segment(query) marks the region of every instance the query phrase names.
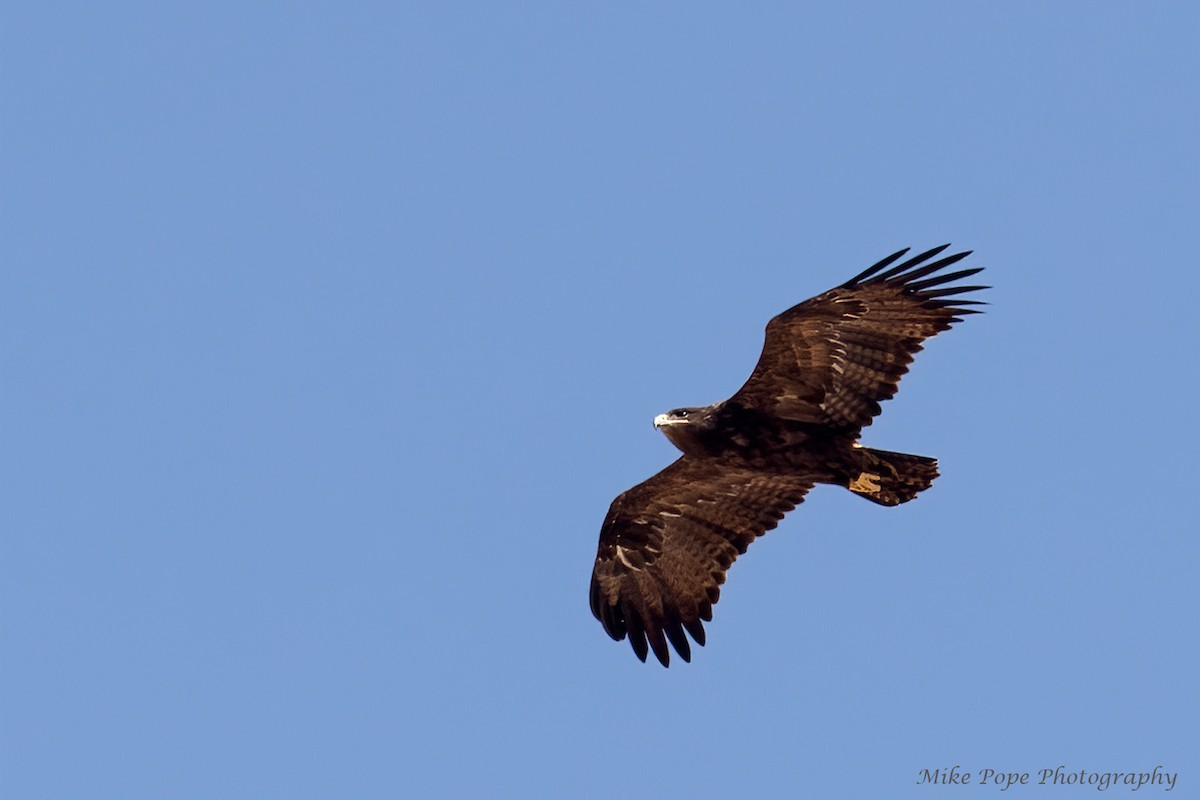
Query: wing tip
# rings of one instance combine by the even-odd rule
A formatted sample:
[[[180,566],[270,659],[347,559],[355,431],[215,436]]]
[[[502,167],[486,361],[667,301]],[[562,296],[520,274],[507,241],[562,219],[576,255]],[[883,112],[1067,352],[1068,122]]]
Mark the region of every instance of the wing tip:
[[[914,267],[927,270],[925,274],[962,259],[972,254],[972,250],[963,251],[952,255],[938,262],[938,266],[928,265],[924,267],[919,266],[929,259],[940,254],[952,246],[949,242],[920,253],[895,266],[891,265],[910,252],[911,247],[903,248],[882,259],[844,283],[841,288],[851,288],[865,282],[889,282]]]
[[[706,645],[706,633],[700,618],[680,619],[676,614],[674,620],[663,624],[644,619],[636,609],[622,609],[621,604],[605,605],[597,616],[609,636],[616,641],[628,638],[630,646],[638,660],[647,664],[651,652],[664,668],[669,668],[672,649],[684,663],[691,663],[693,651],[688,636],[701,648]]]
[[[974,254],[972,250],[964,250],[930,262],[928,260],[945,252],[951,245],[946,243],[922,252],[894,266],[892,264],[909,252],[910,248],[903,249],[878,262],[845,283],[841,288],[851,289],[858,286],[888,284],[907,295],[920,299],[926,307],[956,313],[963,311],[959,306],[981,304],[980,301],[945,299],[951,296],[990,289],[989,285],[945,285],[983,272],[984,267],[971,267],[950,272],[938,272]]]

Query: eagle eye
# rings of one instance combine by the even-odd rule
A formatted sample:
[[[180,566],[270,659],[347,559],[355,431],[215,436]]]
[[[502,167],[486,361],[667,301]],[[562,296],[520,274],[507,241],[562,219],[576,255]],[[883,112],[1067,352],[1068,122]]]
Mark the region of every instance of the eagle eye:
[[[684,409],[678,409],[672,412],[673,416],[684,418],[688,417],[688,410]]]

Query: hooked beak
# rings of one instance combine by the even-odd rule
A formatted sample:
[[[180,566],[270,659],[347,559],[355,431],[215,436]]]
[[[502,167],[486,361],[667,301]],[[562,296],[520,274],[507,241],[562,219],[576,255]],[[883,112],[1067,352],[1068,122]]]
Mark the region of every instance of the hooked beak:
[[[671,425],[683,424],[688,421],[685,419],[675,419],[671,418],[666,414],[660,414],[654,418],[654,427],[659,428]]]

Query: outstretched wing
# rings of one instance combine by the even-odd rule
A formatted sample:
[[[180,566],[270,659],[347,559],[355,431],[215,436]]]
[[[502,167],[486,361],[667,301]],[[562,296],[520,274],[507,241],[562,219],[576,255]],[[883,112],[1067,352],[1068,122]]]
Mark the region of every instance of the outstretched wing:
[[[970,255],[970,250],[925,263],[949,247],[945,244],[891,267],[909,251],[904,249],[884,259],[842,285],[789,309],[768,322],[763,351],[751,377],[729,401],[758,409],[780,418],[850,427],[866,427],[880,411],[879,402],[895,396],[899,382],[924,341],[961,320],[962,315],[979,312],[966,307],[981,303],[952,297],[988,286],[946,284],[979,273],[981,268],[934,274]]]
[[[690,661],[690,646],[684,630],[701,646],[706,641],[702,621],[709,621],[728,567],[759,536],[776,526],[784,514],[800,503],[815,481],[799,474],[781,475],[757,471],[745,465],[685,456],[651,478],[614,499],[602,529],[590,589],[591,610],[614,641],[628,636],[634,652],[644,662],[650,648],[665,667],[669,664],[668,639],[684,661]]]

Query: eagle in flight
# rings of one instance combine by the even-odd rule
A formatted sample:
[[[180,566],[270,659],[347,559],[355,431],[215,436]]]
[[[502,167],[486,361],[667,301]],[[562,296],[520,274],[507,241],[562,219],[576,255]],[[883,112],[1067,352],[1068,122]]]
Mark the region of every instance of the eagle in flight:
[[[880,412],[880,402],[895,396],[899,381],[925,340],[950,327],[981,302],[955,297],[988,286],[949,284],[980,272],[981,268],[941,272],[969,255],[969,251],[939,258],[947,244],[899,262],[909,250],[894,253],[843,284],[787,310],[768,322],[763,350],[750,378],[732,397],[711,406],[679,408],[655,417],[654,424],[684,454],[661,472],[615,498],[603,523],[590,586],[590,609],[613,640],[628,638],[637,657],[644,662],[651,649],[664,667],[670,665],[668,642],[685,662],[691,659],[689,636],[700,646],[706,642],[702,621],[710,621],[727,570],[757,537],[774,528],[817,482],[841,486],[879,505],[892,506],[911,500],[938,476],[936,459],[860,447],[860,433]]]

